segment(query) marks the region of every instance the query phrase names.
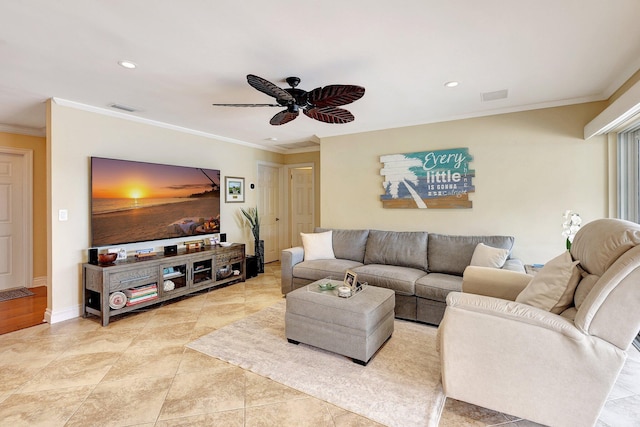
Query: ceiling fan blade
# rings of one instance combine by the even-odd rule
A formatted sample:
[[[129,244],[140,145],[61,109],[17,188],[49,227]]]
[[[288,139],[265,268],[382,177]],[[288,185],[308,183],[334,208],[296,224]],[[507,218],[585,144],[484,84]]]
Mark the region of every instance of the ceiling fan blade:
[[[270,125],[281,125],[289,122],[295,119],[299,114],[298,110],[292,111],[288,109],[280,112],[275,115],[270,121]]]
[[[238,107],[281,107],[282,109],[282,105],[278,104],[211,104],[214,106]]]
[[[365,92],[365,88],[357,85],[330,85],[321,88],[317,88],[310,92],[308,96],[308,102],[314,106],[319,108],[328,107],[335,107],[345,105],[353,102],[361,98]]]
[[[251,74],[247,75],[247,80],[250,85],[256,89],[262,92],[279,100],[288,101],[294,101],[294,97],[285,90],[266,80],[260,77]]]
[[[340,108],[332,107],[325,107],[321,108],[312,108],[303,110],[305,115],[316,120],[327,123],[333,123],[338,124],[349,123],[355,119],[353,115],[348,110]]]

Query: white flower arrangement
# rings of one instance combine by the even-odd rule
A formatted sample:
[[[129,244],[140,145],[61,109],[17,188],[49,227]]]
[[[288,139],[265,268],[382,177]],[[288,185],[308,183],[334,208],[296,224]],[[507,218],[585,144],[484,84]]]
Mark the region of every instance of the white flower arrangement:
[[[582,220],[579,214],[570,210],[566,210],[563,215],[564,221],[562,225],[563,229],[562,235],[566,238],[566,247],[568,251],[570,248],[576,233],[577,233],[581,226]]]

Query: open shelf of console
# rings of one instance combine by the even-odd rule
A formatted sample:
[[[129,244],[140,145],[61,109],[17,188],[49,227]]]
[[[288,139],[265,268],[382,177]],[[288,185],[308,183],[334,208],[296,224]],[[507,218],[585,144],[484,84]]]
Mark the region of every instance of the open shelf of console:
[[[107,326],[111,317],[180,297],[205,289],[222,286],[246,279],[245,244],[233,244],[227,247],[217,246],[207,246],[198,249],[182,250],[174,255],[158,255],[141,259],[128,259],[108,265],[83,264],[83,317],[91,314],[100,317],[103,326]]]

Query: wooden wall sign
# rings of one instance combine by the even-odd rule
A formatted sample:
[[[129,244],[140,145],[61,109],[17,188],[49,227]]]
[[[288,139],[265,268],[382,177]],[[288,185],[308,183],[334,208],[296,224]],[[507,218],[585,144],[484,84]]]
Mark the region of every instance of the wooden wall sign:
[[[475,171],[469,169],[469,164],[473,159],[466,148],[456,148],[452,149],[388,155],[380,156],[380,162],[384,164],[380,172],[384,179],[383,186],[385,193],[380,198],[383,204],[383,208],[434,208],[438,209],[471,208],[472,204],[468,197],[469,193],[474,192],[475,188],[472,181],[475,176]]]

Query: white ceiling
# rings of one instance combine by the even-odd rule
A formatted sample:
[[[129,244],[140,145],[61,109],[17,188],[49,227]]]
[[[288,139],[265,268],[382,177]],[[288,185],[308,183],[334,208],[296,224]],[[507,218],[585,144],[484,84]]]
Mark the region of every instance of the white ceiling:
[[[0,0],[0,124],[42,131],[45,125],[45,100],[54,97],[77,105],[117,112],[108,106],[114,102],[139,109],[132,116],[279,150],[281,145],[345,134],[595,100],[606,99],[640,67],[640,1],[636,0],[383,0],[55,0]],[[366,87],[365,97],[345,107],[356,116],[350,124],[325,124],[302,115],[283,126],[271,126],[268,121],[280,109],[213,107],[211,103],[270,103],[273,99],[247,85],[246,76],[250,72],[286,88],[285,77],[300,76],[300,88],[307,90],[330,84],[354,84]],[[508,99],[481,102],[481,93],[508,89]],[[127,70],[117,64],[125,58],[138,64],[137,70]],[[461,82],[457,88],[445,88],[444,83],[453,79]]]

